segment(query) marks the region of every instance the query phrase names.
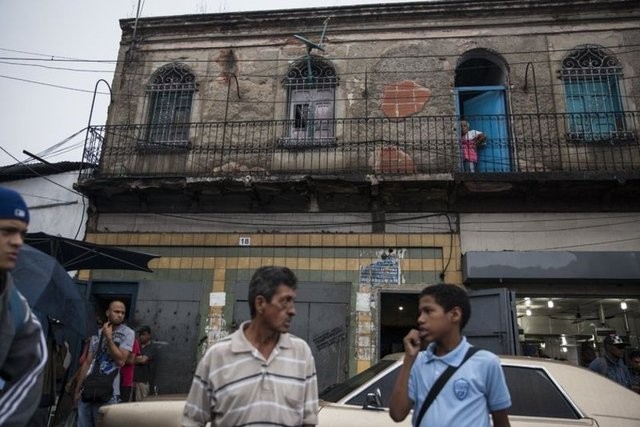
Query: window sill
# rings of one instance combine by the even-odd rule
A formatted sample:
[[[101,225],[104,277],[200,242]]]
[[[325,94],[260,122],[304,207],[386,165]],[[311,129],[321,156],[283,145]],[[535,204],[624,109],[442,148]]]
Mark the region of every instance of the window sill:
[[[317,138],[301,138],[283,137],[278,140],[278,148],[297,149],[301,149],[323,147],[335,147],[337,144],[337,138],[333,137]]]
[[[606,133],[584,132],[570,132],[566,134],[567,141],[577,143],[620,143],[635,142],[636,138],[633,132],[625,131],[619,131],[615,132]]]
[[[179,141],[138,141],[136,148],[138,152],[147,153],[168,153],[185,152],[191,150],[191,143],[188,141],[181,140],[183,141],[177,140]]]

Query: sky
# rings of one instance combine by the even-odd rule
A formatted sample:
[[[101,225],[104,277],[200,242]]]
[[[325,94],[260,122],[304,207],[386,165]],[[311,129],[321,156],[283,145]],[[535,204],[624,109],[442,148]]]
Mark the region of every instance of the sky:
[[[0,166],[35,160],[22,152],[25,150],[50,162],[69,161],[81,161],[85,132],[90,116],[92,125],[105,124],[108,104],[107,87],[99,80],[104,78],[111,86],[115,65],[112,61],[117,57],[121,33],[118,19],[135,17],[139,0],[0,0]],[[315,7],[380,3],[367,0],[216,0],[141,0],[141,17],[258,10]],[[384,3],[401,3],[409,0],[385,0]],[[91,107],[96,87],[97,93],[92,114]],[[99,60],[108,62],[85,62],[81,60]]]

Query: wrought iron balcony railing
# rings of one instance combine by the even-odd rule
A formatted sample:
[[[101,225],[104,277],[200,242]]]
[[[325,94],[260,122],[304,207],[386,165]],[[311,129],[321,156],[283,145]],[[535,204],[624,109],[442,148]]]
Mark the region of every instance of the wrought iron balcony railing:
[[[423,175],[450,174],[463,171],[459,119],[455,116],[419,116],[398,120],[379,118],[359,118],[309,121],[302,124],[288,120],[174,124],[151,126],[142,124],[99,126],[90,128],[85,146],[84,163],[92,166],[81,173],[80,181],[114,177],[220,177],[238,175],[352,175],[356,174]],[[545,114],[527,114],[467,117],[471,127],[486,134],[487,142],[478,149],[477,173],[530,173],[563,172],[571,173],[640,171],[640,129],[638,112],[623,113]]]

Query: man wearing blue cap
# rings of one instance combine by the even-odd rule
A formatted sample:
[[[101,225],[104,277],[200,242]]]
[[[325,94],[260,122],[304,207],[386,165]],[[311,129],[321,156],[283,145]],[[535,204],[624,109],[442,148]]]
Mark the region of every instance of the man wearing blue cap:
[[[15,267],[18,256],[29,221],[29,213],[26,205],[20,194],[11,189],[0,187],[0,427],[21,427],[26,425],[37,408],[41,399],[44,367],[47,359],[46,343],[42,333],[41,325],[31,311],[25,299],[16,289],[9,271]]]

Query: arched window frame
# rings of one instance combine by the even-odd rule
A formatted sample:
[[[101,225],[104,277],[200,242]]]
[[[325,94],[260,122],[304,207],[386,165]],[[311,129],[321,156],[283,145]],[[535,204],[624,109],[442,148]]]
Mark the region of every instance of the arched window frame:
[[[154,73],[146,89],[148,108],[147,130],[145,140],[141,147],[147,151],[178,151],[190,148],[189,135],[193,97],[196,87],[195,76],[189,67],[181,63],[171,63],[163,66]]]
[[[335,68],[331,62],[321,57],[314,55],[309,55],[294,62],[289,68],[283,83],[287,90],[287,122],[285,136],[280,139],[280,145],[289,148],[299,148],[335,145],[335,94],[339,81]]]
[[[596,45],[582,45],[571,51],[562,61],[562,67],[559,73],[563,83],[565,94],[566,110],[568,114],[568,136],[570,140],[581,141],[608,141],[627,138],[626,126],[620,88],[620,78],[623,74],[621,65],[617,58],[603,47]]]

